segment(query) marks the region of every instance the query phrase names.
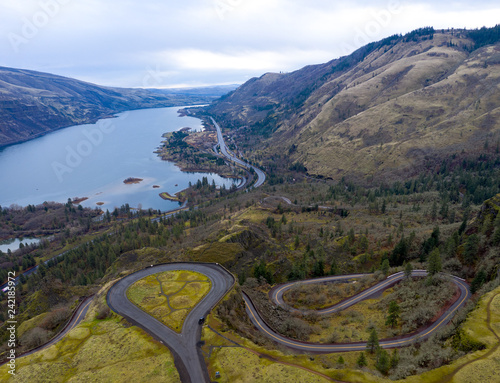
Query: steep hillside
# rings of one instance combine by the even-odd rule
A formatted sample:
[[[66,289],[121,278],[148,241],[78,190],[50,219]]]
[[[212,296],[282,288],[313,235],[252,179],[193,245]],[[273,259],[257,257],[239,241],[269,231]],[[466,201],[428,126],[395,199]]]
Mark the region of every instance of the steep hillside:
[[[369,44],[350,55],[321,65],[310,66],[289,74],[267,74],[249,81],[234,92],[212,104],[207,112],[218,117],[224,126],[231,128],[246,126],[241,136],[258,135],[249,140],[245,148],[250,158],[287,156],[285,163],[299,162],[305,166],[309,174],[338,179],[344,176],[364,181],[382,177],[390,178],[417,173],[426,167],[433,166],[445,155],[477,152],[487,146],[495,146],[500,137],[500,44],[485,45],[492,41],[497,41],[498,27],[492,29],[494,36],[475,35],[470,31],[435,31],[431,28],[425,28],[403,36],[393,36],[376,43]],[[252,142],[260,142],[256,147]]]
[[[0,67],[0,147],[34,138],[53,130],[77,124],[92,122],[100,118],[106,117],[122,111],[141,108],[205,103],[215,98],[205,95],[166,94],[156,93],[141,89],[129,89],[102,87],[89,83],[55,75],[25,70]]]

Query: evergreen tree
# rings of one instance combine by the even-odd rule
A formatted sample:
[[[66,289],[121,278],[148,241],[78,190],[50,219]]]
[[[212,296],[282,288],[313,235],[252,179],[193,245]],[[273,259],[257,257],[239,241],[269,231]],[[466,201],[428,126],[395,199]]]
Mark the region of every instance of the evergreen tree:
[[[395,348],[392,353],[390,363],[390,367],[394,369],[395,368],[396,368],[399,362],[399,357],[398,350]]]
[[[384,350],[380,350],[378,356],[375,366],[382,374],[387,375],[390,368],[390,358],[388,353]]]
[[[299,236],[297,235],[295,236],[294,245],[294,249],[297,250],[300,244]]]
[[[337,364],[340,365],[344,365],[345,363],[344,358],[341,356],[340,355],[337,361]]]
[[[411,263],[409,262],[408,262],[405,267],[405,272],[404,270],[405,276],[405,278],[410,279],[413,271],[413,267]]]
[[[369,242],[366,236],[364,234],[360,239],[360,244],[359,244],[361,252],[365,252],[367,251],[369,246]]]
[[[244,283],[245,283],[247,275],[246,274],[245,270],[241,270],[239,274],[238,275],[238,280],[241,287]]]
[[[399,306],[395,300],[394,300],[390,302],[390,303],[388,311],[388,315],[385,324],[387,325],[385,326],[390,326],[393,328],[396,326],[400,317],[400,311],[401,311]]]
[[[388,259],[384,259],[382,263],[380,268],[382,272],[386,275],[388,274],[390,266],[389,261]]]
[[[355,235],[354,230],[355,229],[351,228],[348,233],[348,240],[350,245],[352,245],[355,241]]]
[[[480,270],[475,276],[471,284],[471,291],[473,294],[477,292],[480,288],[486,281],[487,276],[484,270]]]
[[[409,248],[409,244],[407,239],[403,236],[399,242],[395,247],[392,252],[390,258],[390,264],[393,266],[399,266],[403,264],[406,260],[408,256]]]
[[[431,210],[431,216],[432,220],[435,220],[437,217],[437,204],[434,200]]]
[[[359,368],[367,366],[367,362],[366,357],[364,353],[365,352],[361,352],[356,362]]]
[[[322,259],[320,259],[316,261],[313,267],[313,276],[316,277],[321,277],[325,275],[324,268],[324,263]]]
[[[497,246],[500,245],[500,228],[497,228],[494,233],[492,241],[493,245]],[[500,217],[500,214],[499,215]]]
[[[370,332],[369,338],[366,345],[366,349],[372,354],[376,351],[378,350],[379,346],[378,335],[376,329],[373,327]]]
[[[427,270],[428,274],[432,276],[438,273],[442,270],[441,258],[440,255],[439,248],[435,248],[431,253],[429,256],[428,261]]]
[[[337,275],[339,273],[339,269],[337,264],[335,260],[333,259],[331,263],[331,265],[329,275]]]
[[[468,265],[473,264],[477,254],[478,250],[479,238],[477,234],[473,234],[468,237],[466,242],[465,245],[465,251],[464,255],[465,261]]]

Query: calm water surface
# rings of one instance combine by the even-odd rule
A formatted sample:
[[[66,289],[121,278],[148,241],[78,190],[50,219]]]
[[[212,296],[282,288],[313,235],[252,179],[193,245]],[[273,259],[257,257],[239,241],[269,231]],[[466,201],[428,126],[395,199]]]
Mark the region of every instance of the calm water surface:
[[[27,237],[23,237],[25,238],[18,238],[6,240],[4,241],[0,241],[0,251],[7,253],[9,249],[13,252],[16,250],[18,250],[21,243],[24,245],[38,244],[41,240],[37,238]]]
[[[161,160],[154,152],[161,143],[163,133],[178,130],[185,127],[201,130],[201,121],[191,117],[179,117],[177,111],[180,107],[138,110],[118,114],[117,118],[101,120],[96,124],[92,124],[69,127],[27,142],[5,148],[0,154],[0,206],[39,204],[45,201],[66,202],[68,198],[85,197],[89,199],[81,203],[85,207],[97,207],[100,202],[104,210],[111,210],[126,203],[133,207],[151,208],[166,211],[179,207],[178,203],[164,200],[159,197],[159,193],[163,191],[173,194],[188,187],[189,182],[194,183],[206,175],[211,183],[213,178],[216,184],[230,187],[233,181],[225,179],[215,174],[181,172],[174,164]],[[128,177],[143,178],[140,184],[127,185],[122,182]]]

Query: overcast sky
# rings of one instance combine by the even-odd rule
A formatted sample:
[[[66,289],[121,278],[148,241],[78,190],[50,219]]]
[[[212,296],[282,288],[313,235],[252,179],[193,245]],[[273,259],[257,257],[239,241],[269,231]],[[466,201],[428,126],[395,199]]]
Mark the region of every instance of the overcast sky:
[[[37,70],[71,77],[103,85],[127,87],[171,87],[242,83],[250,78],[267,72],[292,71],[309,64],[321,63],[347,54],[361,46],[396,33],[405,33],[423,26],[466,28],[491,27],[500,22],[500,5],[499,1],[412,1],[390,0],[385,1],[283,0],[0,0],[0,66],[4,66]]]

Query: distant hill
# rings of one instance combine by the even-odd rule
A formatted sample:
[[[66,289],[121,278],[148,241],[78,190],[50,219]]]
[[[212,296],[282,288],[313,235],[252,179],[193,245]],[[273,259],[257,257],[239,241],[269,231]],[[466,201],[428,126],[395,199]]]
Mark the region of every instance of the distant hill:
[[[208,103],[222,94],[213,90],[211,95],[206,90],[198,93],[194,90],[184,92],[180,90],[169,92],[154,92],[147,90],[104,87],[81,81],[51,74],[19,69],[0,67],[0,147],[28,140],[37,137],[53,130],[78,124],[94,122],[98,119],[111,116],[118,112],[142,108],[164,107],[182,105],[204,104]]]
[[[272,158],[279,159],[289,165],[295,163],[312,175],[339,179],[343,177],[367,180],[384,178],[391,179],[417,174],[423,169],[437,164],[442,158],[453,154],[460,156],[498,146],[500,137],[500,26],[472,31],[423,28],[403,36],[397,35],[369,44],[350,55],[324,64],[308,66],[292,73],[283,74],[269,73],[259,78],[253,78],[233,92],[214,102],[205,112],[217,117],[225,128],[239,128],[241,146],[252,159]]]
[[[234,90],[239,87],[238,83],[233,85],[223,85],[209,86],[190,88],[178,88],[156,89],[147,89],[154,93],[180,95],[178,94],[193,96],[203,96],[216,97],[218,98]]]

